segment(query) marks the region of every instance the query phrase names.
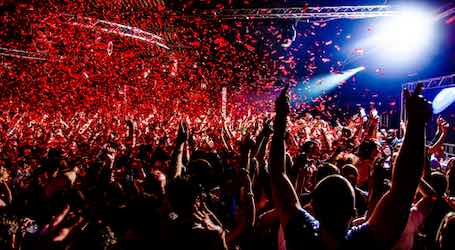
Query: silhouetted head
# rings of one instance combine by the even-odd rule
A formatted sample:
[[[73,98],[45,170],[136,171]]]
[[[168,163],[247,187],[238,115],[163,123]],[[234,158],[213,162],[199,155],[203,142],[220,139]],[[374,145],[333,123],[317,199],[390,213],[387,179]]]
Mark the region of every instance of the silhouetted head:
[[[455,195],[455,158],[451,158],[448,163],[447,166],[448,171],[447,171],[446,175],[448,183],[448,195],[453,196]]]
[[[356,213],[355,208],[355,197],[353,188],[347,179],[339,175],[330,175],[319,182],[312,193],[312,205],[316,218],[321,222],[321,227],[329,231],[336,237],[344,237],[345,234],[352,220]]]
[[[442,196],[446,193],[448,185],[448,182],[446,176],[440,172],[433,172],[430,177],[429,179],[429,183],[435,191],[436,192],[438,196]]]
[[[342,176],[346,178],[353,186],[355,186],[357,185],[358,177],[358,171],[356,167],[354,165],[350,164],[347,164],[343,166],[341,172]]]
[[[439,250],[451,250],[455,249],[455,214],[454,212],[450,212],[445,216],[440,225],[436,238],[436,246],[437,244]]]
[[[171,205],[173,209],[177,214],[183,214],[187,216],[191,215],[193,209],[193,205],[196,198],[200,193],[199,189],[190,176],[186,175],[181,175],[174,180],[170,182],[167,187],[166,194]]]
[[[155,196],[156,198],[160,199],[164,197],[166,184],[166,176],[162,172],[158,170],[155,170],[151,172],[151,173],[145,180],[143,185],[144,187],[144,191]]]
[[[355,165],[357,163],[358,159],[358,158],[355,154],[349,153],[342,152],[344,153],[340,153],[336,158],[336,165],[340,168],[341,168],[347,164],[351,164]]]
[[[215,178],[215,170],[212,166],[207,160],[201,159],[195,159],[197,160],[192,160],[188,165],[188,172],[192,178],[194,183],[197,184],[201,185],[208,188],[212,186]]]
[[[307,141],[302,145],[301,149],[308,157],[313,158],[318,157],[320,153],[320,151],[319,144],[315,141]]]
[[[335,165],[328,163],[324,163],[323,165],[319,166],[315,174],[315,182],[316,184],[323,179],[328,176],[336,174],[340,174],[339,170]]]
[[[371,140],[364,140],[360,145],[358,151],[358,157],[362,159],[368,159],[372,160],[375,159],[379,152],[379,146],[375,141]]]

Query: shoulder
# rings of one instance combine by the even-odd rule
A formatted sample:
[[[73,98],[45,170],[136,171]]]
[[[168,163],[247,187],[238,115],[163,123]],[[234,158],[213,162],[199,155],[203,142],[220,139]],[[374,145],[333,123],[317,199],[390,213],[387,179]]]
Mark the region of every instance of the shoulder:
[[[351,228],[347,233],[345,239],[350,242],[355,242],[359,241],[362,242],[368,240],[369,230],[369,228],[368,223],[363,223],[363,224],[356,226],[351,227]]]
[[[319,222],[304,209],[298,209],[294,215],[290,219],[285,229],[285,234],[287,249],[297,249],[301,248],[302,244],[309,245],[313,245],[313,246],[319,242]]]

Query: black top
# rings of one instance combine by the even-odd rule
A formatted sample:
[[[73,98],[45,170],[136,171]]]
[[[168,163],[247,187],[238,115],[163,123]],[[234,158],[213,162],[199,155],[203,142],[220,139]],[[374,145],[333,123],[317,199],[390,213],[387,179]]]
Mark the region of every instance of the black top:
[[[320,225],[318,221],[303,209],[300,209],[289,221],[285,231],[285,235],[287,250],[313,249],[316,250],[323,249],[319,233]],[[380,249],[379,244],[374,243],[370,236],[368,223],[361,224],[363,225],[353,227],[347,231],[345,238],[341,245],[340,250],[365,249]]]

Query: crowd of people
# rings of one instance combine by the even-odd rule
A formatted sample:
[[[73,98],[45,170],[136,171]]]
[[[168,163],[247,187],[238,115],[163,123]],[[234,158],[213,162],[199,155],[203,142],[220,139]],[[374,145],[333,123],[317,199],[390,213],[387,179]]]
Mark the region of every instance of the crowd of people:
[[[3,112],[0,118],[0,191],[0,243],[2,249],[278,249],[454,249],[455,160],[445,158],[442,146],[450,125],[440,117],[437,121],[437,132],[433,141],[426,146],[425,133],[426,122],[431,114],[431,106],[420,96],[421,86],[406,95],[407,122],[398,130],[381,130],[377,113],[373,108],[366,116],[356,114],[348,119],[326,120],[308,112],[303,115],[291,111],[286,87],[277,98],[274,112],[250,112],[242,117],[216,115],[186,116],[175,111],[168,120],[158,120],[155,115],[108,116],[103,113],[90,115],[80,112],[69,118],[54,116],[38,116],[27,113]]]
[[[342,113],[337,94],[322,93],[318,98],[295,93],[298,86],[307,88],[313,76],[321,72],[339,74],[345,65],[340,55],[342,45],[353,36],[347,29],[321,21],[309,22],[299,29],[289,20],[248,22],[208,20],[216,16],[181,15],[165,8],[155,12],[147,8],[134,10],[118,8],[119,3],[92,1],[30,1],[34,3],[7,4],[2,19],[5,24],[0,35],[3,55],[0,112],[0,249],[280,249],[455,249],[455,160],[447,158],[442,147],[451,125],[442,118],[437,119],[435,139],[425,138],[425,129],[432,107],[420,96],[421,87],[406,95],[407,122],[396,129],[384,129],[373,104],[367,112]],[[157,33],[167,50],[151,42],[131,38],[131,30],[109,29],[106,22],[124,24]],[[358,103],[378,96],[374,93],[352,86],[355,91],[360,91]],[[224,86],[229,88],[228,102],[221,105],[218,97]],[[280,80],[290,84],[293,89],[274,92],[281,84]],[[396,110],[396,100],[382,107]],[[330,36],[324,37],[317,31],[330,29]]]

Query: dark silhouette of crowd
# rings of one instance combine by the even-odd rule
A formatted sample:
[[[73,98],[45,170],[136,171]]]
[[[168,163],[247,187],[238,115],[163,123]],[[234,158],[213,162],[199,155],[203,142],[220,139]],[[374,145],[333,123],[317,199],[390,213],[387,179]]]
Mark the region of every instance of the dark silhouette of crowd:
[[[1,117],[0,166],[0,249],[280,249],[455,249],[455,160],[445,158],[442,146],[450,125],[440,117],[437,121],[437,134],[429,145],[425,137],[426,124],[432,114],[431,106],[421,95],[422,85],[413,92],[405,92],[407,120],[398,131],[380,129],[378,113],[373,110],[366,116],[357,115],[334,122],[310,114],[298,116],[291,111],[286,86],[276,100],[274,113],[259,113],[233,119],[228,116],[191,118],[176,115],[174,120],[160,123],[149,117],[145,126],[134,117],[108,119],[101,114],[91,117],[79,116],[66,123],[55,117],[30,118],[13,112],[4,112]]]

